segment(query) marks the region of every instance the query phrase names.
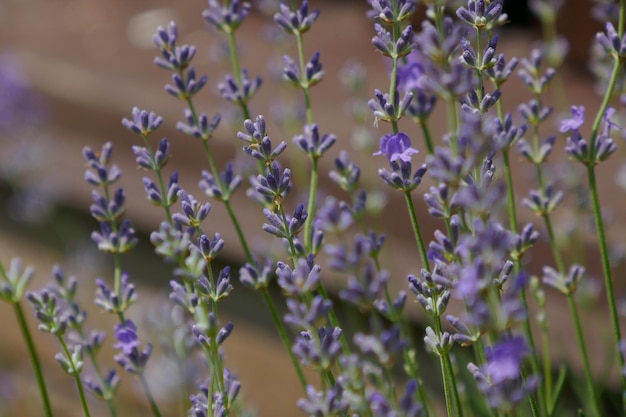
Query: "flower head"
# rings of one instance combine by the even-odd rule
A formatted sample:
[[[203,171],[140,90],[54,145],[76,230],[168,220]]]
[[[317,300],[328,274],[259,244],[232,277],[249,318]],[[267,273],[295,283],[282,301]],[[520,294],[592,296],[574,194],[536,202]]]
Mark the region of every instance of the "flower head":
[[[383,136],[380,140],[380,150],[374,153],[373,156],[383,155],[389,158],[389,162],[393,162],[399,160],[406,162],[411,162],[411,155],[418,153],[419,151],[411,146],[410,138],[405,133],[400,132],[396,134],[390,134]]]
[[[114,344],[114,348],[122,350],[126,354],[130,354],[132,350],[140,345],[137,334],[137,328],[132,320],[127,320],[124,324],[119,324],[115,326],[115,337],[119,343]]]
[[[571,106],[572,117],[562,120],[559,131],[563,133],[570,131],[577,131],[584,122],[584,116],[585,110],[584,106]]]

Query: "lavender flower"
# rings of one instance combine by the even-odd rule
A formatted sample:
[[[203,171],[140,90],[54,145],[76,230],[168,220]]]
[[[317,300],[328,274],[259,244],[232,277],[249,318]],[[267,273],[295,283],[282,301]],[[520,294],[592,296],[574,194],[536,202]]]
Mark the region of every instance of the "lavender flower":
[[[339,340],[342,336],[342,332],[341,328],[335,327],[320,327],[315,335],[310,331],[304,331],[300,333],[292,349],[294,353],[304,366],[308,366],[318,370],[326,370],[330,369],[338,357],[341,351],[341,345]]]
[[[403,30],[397,40],[395,40],[390,32],[380,24],[375,24],[374,27],[377,35],[372,40],[372,45],[380,52],[384,55],[392,58],[393,59],[397,59],[408,55],[416,46],[413,40],[413,31],[410,25]]]
[[[128,372],[132,374],[142,374],[145,366],[152,352],[152,344],[146,344],[141,351],[139,350],[140,342],[137,336],[136,330],[136,326],[131,320],[127,320],[125,323],[116,325],[115,330],[115,335],[117,342],[114,347],[121,351],[113,357],[117,363]]]
[[[16,303],[20,301],[24,295],[28,284],[34,274],[34,268],[30,266],[22,269],[22,261],[18,258],[12,258],[10,262],[9,269],[5,270],[4,266],[0,263],[0,299],[10,303]]]
[[[375,90],[375,94],[376,100],[372,99],[368,101],[368,105],[373,112],[375,119],[374,123],[377,124],[378,120],[382,120],[386,122],[390,122],[398,121],[406,112],[413,98],[413,92],[406,92],[401,101],[399,98],[399,92],[395,93],[393,103],[388,93],[383,94],[380,90]]]
[[[416,8],[416,0],[399,0],[396,6],[391,0],[367,0],[372,9],[368,11],[368,17],[377,21],[383,22],[387,24],[405,21],[413,14]]]
[[[313,124],[312,126],[306,125],[304,129],[304,135],[298,135],[293,138],[294,143],[305,153],[312,159],[318,159],[336,143],[336,136],[331,134],[326,134],[320,137],[317,124]]]
[[[96,292],[96,297],[94,303],[99,307],[109,313],[120,313],[125,311],[136,299],[135,287],[129,280],[129,275],[126,273],[122,273],[120,281],[120,288],[118,293],[116,293],[101,279],[96,279],[96,284],[98,288]]]
[[[309,12],[309,5],[307,0],[303,0],[301,5],[294,13],[288,6],[283,3],[280,4],[280,11],[274,15],[275,22],[286,32],[295,35],[302,34],[308,31],[319,15],[319,10],[315,9]]]
[[[224,99],[233,103],[241,105],[247,105],[262,85],[262,79],[259,77],[250,80],[247,69],[243,69],[240,75],[241,83],[237,82],[231,75],[226,75],[225,80],[218,84],[218,90]]]
[[[306,413],[311,416],[320,417],[338,417],[344,415],[348,407],[347,400],[343,398],[343,387],[337,383],[335,386],[325,392],[323,391],[317,391],[316,388],[311,385],[307,386],[307,398],[298,399],[298,406]]]
[[[239,0],[235,0],[228,2],[224,6],[220,6],[217,0],[208,0],[208,8],[203,11],[202,15],[205,20],[221,31],[228,32],[234,31],[241,25],[248,15],[250,10],[251,5],[247,2],[243,2]]]
[[[383,136],[380,140],[380,149],[372,155],[385,155],[389,160],[389,162],[400,160],[404,162],[411,162],[411,155],[415,154],[419,152],[417,149],[411,147],[411,142],[409,137],[401,132],[396,134],[388,134]]]
[[[252,265],[247,263],[239,269],[239,276],[240,282],[244,285],[259,291],[267,289],[271,276],[273,267],[273,263],[271,259],[267,259],[264,264]]]
[[[286,56],[283,57],[284,65],[283,74],[283,78],[295,86],[307,89],[321,82],[325,74],[319,61],[320,56],[320,52],[315,52],[308,62],[306,64],[304,70],[300,69],[290,57]]]
[[[300,297],[314,292],[319,283],[321,272],[321,267],[313,263],[312,256],[308,259],[299,258],[295,269],[293,270],[283,262],[278,262],[276,272],[278,279],[278,283],[284,292],[289,297]]]
[[[140,109],[134,106],[131,112],[132,116],[132,120],[124,118],[122,121],[123,126],[132,132],[145,137],[147,136],[155,130],[162,124],[163,118],[155,113]]]
[[[467,369],[472,373],[480,389],[488,396],[490,408],[506,411],[511,410],[536,388],[538,380],[535,376],[522,381],[521,374],[522,359],[530,353],[523,338],[519,336],[501,340],[496,346],[486,348],[485,352],[487,363],[480,368],[470,362]]]
[[[467,8],[461,6],[456,12],[457,16],[471,26],[477,29],[491,30],[495,27],[503,25],[507,20],[507,15],[503,11],[503,7],[502,2],[498,0],[490,2],[483,0],[468,0],[467,4],[468,4]]]

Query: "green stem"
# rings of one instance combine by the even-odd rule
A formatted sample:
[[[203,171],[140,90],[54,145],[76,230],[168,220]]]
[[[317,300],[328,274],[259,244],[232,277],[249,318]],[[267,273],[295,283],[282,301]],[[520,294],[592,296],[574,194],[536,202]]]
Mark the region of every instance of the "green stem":
[[[293,366],[296,372],[298,379],[303,390],[306,390],[307,382],[299,362],[295,356],[291,349],[291,344],[283,324],[277,311],[273,301],[270,296],[267,289],[262,289],[261,293],[271,313],[275,325],[278,331],[281,340],[290,357]]]
[[[621,331],[619,323],[619,317],[615,299],[612,274],[609,257],[608,245],[602,215],[595,174],[595,161],[591,161],[587,166],[587,173],[592,203],[593,212],[597,233],[606,290],[606,294],[609,308],[615,345],[618,346],[621,341]],[[596,149],[596,144],[599,128],[616,86],[617,80],[621,70],[621,59],[616,56],[614,65],[604,97],[593,124],[589,148],[589,154],[594,157]],[[626,0],[621,0],[619,16],[618,31],[620,39],[623,37],[626,17]],[[624,369],[625,363],[624,357],[617,348],[617,354],[619,369]],[[626,375],[620,371],[620,376],[622,392],[626,392]],[[621,405],[626,409],[626,403]]]
[[[62,348],[69,362],[72,369],[72,376],[74,377],[78,390],[81,403],[85,417],[90,417],[90,413],[88,405],[86,399],[80,375],[76,368],[71,354],[63,338],[59,336],[58,338],[62,346]]]
[[[426,251],[424,242],[420,228],[417,219],[413,202],[411,198],[410,192],[405,192],[404,194],[415,238],[417,243],[418,249],[421,259],[423,268],[430,270]]]
[[[585,376],[588,388],[588,393],[591,400],[591,405],[593,413],[596,417],[602,417],[600,410],[597,393],[595,391],[595,387],[589,361],[583,333],[576,305],[572,294],[571,293],[567,295],[569,308],[573,319],[576,333],[576,336],[580,351],[584,369]]]
[[[20,302],[13,302],[13,306],[23,338],[24,338],[34,371],[43,405],[44,412],[47,417],[52,417],[53,415],[48,394],[47,388],[38,354],[26,321],[22,307]]]
[[[545,409],[549,411],[552,403],[553,405],[552,392],[552,377],[551,366],[550,343],[547,330],[547,326],[542,325],[542,339],[543,361],[543,371],[545,380],[544,385],[545,389],[544,391],[545,399],[541,399],[545,404]]]
[[[515,201],[515,194],[513,186],[513,181],[512,177],[511,166],[509,158],[509,149],[505,148],[502,153],[505,173],[505,177],[507,186],[507,198],[509,217],[510,230],[517,234],[517,219]]]
[[[305,75],[306,62],[305,62],[303,41],[302,39],[302,35],[300,32],[296,32],[296,36],[298,55],[302,80],[300,80],[300,84],[303,91],[304,96],[305,100],[305,107],[307,123],[311,127],[313,123],[313,118],[312,111],[308,81],[304,79]]]
[[[448,351],[447,350],[439,353],[446,401],[446,406],[449,417],[455,415],[458,417],[463,417],[463,410],[456,384],[455,377]],[[435,329],[439,337],[443,333],[440,316],[435,316]],[[456,410],[456,414],[452,413],[453,403]]]
[[[143,371],[140,375],[140,378],[150,405],[151,410],[155,417],[161,417],[161,414],[152,394],[144,374],[143,375]]]
[[[227,34],[232,66],[235,78],[237,84],[240,89],[242,88],[242,81],[241,72],[235,37],[235,32],[228,30]],[[242,100],[238,102],[242,112],[245,119],[250,119],[250,115],[248,107],[246,102]]]
[[[434,154],[434,147],[433,143],[427,123],[425,118],[419,118],[419,122],[424,138],[425,142],[428,152],[429,156]]]
[[[307,211],[308,216],[305,222],[304,231],[304,238],[306,251],[310,253],[313,251],[312,245],[312,226],[315,215],[316,202],[318,183],[319,172],[318,171],[318,158],[313,157],[309,190],[309,195]]]
[[[596,182],[594,167],[591,166],[587,168],[593,211],[599,243],[607,297],[611,320],[614,337],[615,346],[618,346],[621,341],[621,332],[619,320],[619,316],[615,300],[611,267],[610,264],[608,246],[601,211]],[[617,348],[618,369],[624,369],[625,363],[624,357]],[[620,371],[621,386],[622,392],[626,392],[626,376]]]

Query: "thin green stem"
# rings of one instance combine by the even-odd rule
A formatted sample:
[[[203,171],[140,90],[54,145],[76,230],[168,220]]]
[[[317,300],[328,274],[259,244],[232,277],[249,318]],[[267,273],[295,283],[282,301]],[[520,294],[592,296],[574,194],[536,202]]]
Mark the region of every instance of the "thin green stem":
[[[143,372],[140,374],[140,378],[145,392],[148,399],[151,410],[155,417],[161,417],[161,414],[150,389],[147,381]]]
[[[446,401],[446,406],[449,417],[455,415],[458,417],[463,417],[463,409],[460,401],[460,397],[457,389],[454,372],[452,368],[452,364],[449,355],[449,351],[445,350],[439,353],[442,374],[444,386],[444,390]],[[439,336],[443,333],[440,316],[435,316],[435,330]],[[456,410],[456,415],[452,411],[453,405]]]
[[[619,320],[619,316],[616,304],[613,285],[612,273],[610,264],[608,247],[597,188],[594,167],[590,166],[587,170],[592,203],[593,212],[596,226],[600,249],[602,266],[604,274],[606,292],[614,337],[615,346],[618,346],[621,341],[621,332]],[[618,369],[624,369],[625,363],[624,357],[617,348]],[[626,392],[626,377],[624,373],[620,373],[621,384],[622,392]]]
[[[309,194],[307,211],[308,215],[307,219],[305,220],[304,233],[305,248],[310,254],[313,250],[312,245],[312,226],[315,215],[314,215],[316,203],[318,184],[318,179],[319,175],[318,168],[318,158],[314,157],[312,160],[312,165],[309,189]]]
[[[302,74],[301,87],[302,88],[305,100],[305,108],[307,123],[310,127],[313,123],[313,119],[311,103],[310,98],[310,94],[308,82],[304,79],[305,75],[306,62],[305,62],[303,41],[302,39],[302,35],[300,32],[296,32],[296,38],[298,54],[299,61],[301,73]]]
[[[423,268],[430,270],[430,267],[428,262],[427,255],[423,238],[416,215],[414,205],[411,197],[410,192],[405,192],[404,194],[410,218],[411,223],[422,263]]]
[[[301,386],[305,391],[307,386],[307,382],[299,362],[292,351],[290,341],[273,301],[267,289],[262,289],[261,293],[271,313],[275,325],[278,331],[281,340],[290,357],[293,366],[296,371],[297,376]]]
[[[572,316],[575,328],[577,340],[581,354],[588,391],[588,394],[591,400],[591,406],[593,413],[596,417],[601,417],[600,407],[598,401],[598,397],[596,392],[586,347],[585,345],[585,341],[575,301],[572,294],[567,294],[569,310]]]
[[[84,391],[82,382],[80,378],[80,374],[76,368],[71,354],[63,338],[59,336],[58,339],[60,342],[63,350],[70,364],[72,372],[72,375],[75,380],[78,390],[81,403],[85,417],[90,417],[90,413],[88,405],[86,399]]]
[[[423,135],[428,153],[429,155],[433,155],[434,153],[434,147],[429,128],[428,127],[426,119],[421,117],[420,119],[419,117],[419,122]]]
[[[237,85],[241,90],[242,87],[242,77],[237,50],[237,47],[235,38],[235,34],[233,31],[229,30],[227,34],[232,66],[235,78]],[[239,104],[242,111],[243,115],[245,119],[250,119],[250,115],[248,107],[246,102],[240,99]]]
[[[619,323],[619,317],[615,299],[612,274],[609,256],[608,245],[602,215],[595,173],[595,160],[587,164],[587,174],[591,197],[593,213],[594,217],[599,245],[607,298],[614,337],[614,342],[617,347],[621,341],[621,331]],[[590,158],[595,158],[598,132],[608,106],[614,92],[618,77],[621,71],[621,65],[622,61],[619,57],[615,57],[614,65],[604,97],[596,115],[592,128],[592,132],[590,140],[589,151]],[[626,0],[621,0],[619,16],[618,31],[620,38],[623,36],[624,32],[626,9]],[[625,363],[625,359],[621,352],[617,348],[617,354],[619,369],[624,369]],[[622,392],[626,392],[626,375],[620,371],[620,377]],[[626,409],[626,403],[621,405]]]
[[[25,318],[21,304],[19,301],[13,303],[14,311],[23,337],[25,341],[30,358],[32,364],[43,405],[44,412],[47,417],[51,417],[53,416],[48,393],[39,357]]]
[[[509,216],[509,222],[511,231],[517,234],[517,219],[515,201],[515,192],[513,186],[513,181],[510,162],[509,157],[509,149],[505,148],[502,153],[505,173],[505,177],[507,186],[507,204]]]

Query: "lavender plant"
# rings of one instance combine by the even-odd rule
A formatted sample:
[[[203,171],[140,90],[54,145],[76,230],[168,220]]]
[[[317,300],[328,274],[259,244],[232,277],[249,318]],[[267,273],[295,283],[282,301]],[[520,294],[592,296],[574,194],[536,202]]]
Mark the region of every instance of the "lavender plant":
[[[368,104],[379,141],[377,149],[357,159],[338,146],[344,142],[315,121],[313,88],[326,77],[320,51],[307,58],[305,44],[321,14],[306,1],[262,5],[265,13],[275,6],[274,23],[296,42],[297,58],[284,57],[282,75],[288,88],[297,88],[306,119],[292,141],[308,167],[309,184],[297,184],[284,152],[290,144],[276,140],[264,115],[253,113],[262,80],[243,68],[236,33],[249,17],[254,5],[237,0],[210,0],[202,18],[227,38],[232,73],[216,85],[221,97],[235,106],[243,121],[235,133],[222,126],[220,114],[210,117],[195,102],[210,80],[195,69],[196,46],[181,44],[175,22],[158,28],[153,39],[160,55],[153,62],[172,75],[164,90],[184,104],[183,118],[174,125],[206,158],[207,169],[199,174],[200,199],[181,187],[178,173],[166,171],[171,156],[168,138],[154,139],[164,120],[160,115],[136,107],[121,124],[141,141],[131,147],[138,167],[148,173],[142,180],[147,199],[165,215],[149,240],[171,273],[168,315],[175,324],[167,341],[181,365],[197,360],[196,392],[184,392],[188,416],[242,416],[250,413],[238,392],[248,390],[227,365],[228,342],[235,325],[224,320],[220,302],[238,292],[233,276],[263,298],[301,387],[300,409],[308,416],[420,417],[425,416],[549,417],[571,413],[596,417],[626,413],[626,340],[622,338],[618,303],[596,175],[603,162],[617,152],[616,135],[623,132],[612,104],[624,85],[626,1],[602,1],[597,10],[617,10],[618,23],[608,22],[596,41],[612,70],[605,74],[602,104],[596,111],[589,134],[583,133],[585,106],[572,105],[572,116],[558,119],[559,129],[549,126],[553,111],[545,98],[566,52],[556,35],[554,23],[561,1],[532,1],[546,33],[543,48],[533,50],[528,58],[497,52],[501,28],[508,20],[501,0],[425,0],[368,0],[373,49],[382,54],[388,69],[388,85],[378,86]],[[87,314],[77,298],[77,280],[54,268],[54,285],[39,291],[25,292],[32,270],[13,260],[8,271],[0,264],[0,298],[13,306],[35,371],[45,414],[54,415],[39,357],[20,303],[25,296],[33,305],[40,330],[57,337],[63,351],[55,357],[63,370],[74,379],[84,416],[90,416],[88,393],[105,402],[111,416],[127,415],[116,397],[119,385],[132,383],[116,370],[105,371],[101,361],[106,332],[85,330]],[[138,376],[153,416],[165,415],[146,375],[153,349],[148,333],[128,313],[138,301],[136,289],[121,261],[138,241],[125,211],[126,193],[116,185],[122,173],[112,161],[113,146],[107,142],[99,152],[85,147],[86,181],[95,187],[90,212],[100,226],[91,236],[99,250],[111,256],[112,274],[96,281],[95,305],[113,316],[114,360],[126,373]],[[592,266],[566,258],[555,234],[554,215],[563,208],[565,194],[549,173],[559,134],[566,137],[563,149],[586,173],[612,331],[609,365],[618,369],[603,389],[620,394],[607,402],[599,387],[599,371],[593,369],[577,291]],[[415,241],[403,291],[392,283],[404,280],[386,256],[388,240],[367,210],[369,195],[356,160],[380,162],[380,184],[404,200],[407,220]],[[554,290],[566,296],[587,390],[572,404],[564,387],[570,371],[563,367],[555,380],[552,352],[557,341],[551,340],[545,292]],[[247,196],[259,207],[258,230],[264,231],[270,250],[257,249],[250,241],[253,232],[242,227],[240,210],[232,201],[248,174]],[[213,142],[226,135],[238,138],[254,172],[238,172],[239,164],[217,160]],[[516,73],[530,92],[530,100],[519,103],[517,114],[504,113],[503,100],[514,100],[503,85]],[[531,164],[534,174],[532,190],[522,199],[512,168],[512,151]],[[212,205],[223,204],[238,240],[226,243],[222,224],[210,221]],[[528,260],[541,240],[547,241],[553,258],[541,266]],[[238,247],[242,265],[219,263],[225,244]],[[335,167],[328,174],[337,192],[321,188],[320,180],[326,160]],[[343,80],[356,93],[364,76],[354,68]],[[445,125],[437,125],[430,119],[437,104],[447,114]],[[357,324],[349,323],[337,306],[347,306],[360,317]],[[419,32],[410,24],[418,7],[426,9]],[[522,223],[520,204],[536,215],[536,222]],[[86,355],[93,374],[83,378]],[[432,237],[425,232],[425,223],[436,225]],[[333,279],[346,284],[330,292]],[[439,367],[437,379],[428,373]],[[540,326],[531,325],[536,314]]]

